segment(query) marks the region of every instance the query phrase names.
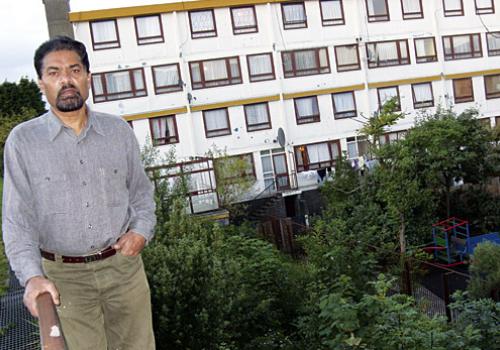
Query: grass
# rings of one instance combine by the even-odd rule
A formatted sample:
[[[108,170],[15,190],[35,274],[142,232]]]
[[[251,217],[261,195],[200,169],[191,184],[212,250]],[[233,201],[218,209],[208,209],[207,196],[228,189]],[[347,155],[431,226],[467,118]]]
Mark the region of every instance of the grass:
[[[8,269],[8,263],[4,253],[4,248],[3,243],[0,235],[0,296],[1,296],[5,293],[7,289]],[[1,207],[3,188],[3,180],[4,179],[0,178],[0,207]],[[1,219],[0,221],[0,232],[1,230]]]

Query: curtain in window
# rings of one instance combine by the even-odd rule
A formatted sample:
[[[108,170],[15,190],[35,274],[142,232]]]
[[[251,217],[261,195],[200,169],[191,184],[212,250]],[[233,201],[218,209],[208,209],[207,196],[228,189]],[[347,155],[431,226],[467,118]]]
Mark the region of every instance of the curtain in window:
[[[321,8],[324,20],[341,19],[342,19],[342,15],[341,2],[340,0],[331,0],[329,1],[321,1]]]
[[[104,92],[102,82],[102,78],[101,80],[102,75],[100,74],[96,75],[94,75],[92,76],[93,84],[93,91],[94,95],[102,95]]]
[[[133,75],[135,87],[136,90],[141,90],[145,89],[142,72],[142,70],[134,70],[133,73]]]
[[[232,78],[236,78],[240,76],[239,64],[239,60],[236,58],[232,58],[229,60],[231,76]]]
[[[204,114],[205,118],[205,122],[207,130],[208,131],[227,129],[229,128],[228,121],[226,117],[227,115],[227,110],[225,109],[216,109],[218,110],[214,110],[206,111]]]
[[[200,11],[196,12],[191,12],[190,14],[192,29],[194,32],[211,31],[215,30],[215,28],[213,20],[212,11]]]
[[[228,73],[225,60],[215,60],[213,61],[207,61],[203,62],[203,69],[206,81],[217,80],[228,79]]]
[[[159,17],[155,16],[148,17],[140,17],[136,18],[137,32],[139,38],[146,38],[150,37],[161,36],[161,30],[160,26]]]
[[[472,83],[472,79],[468,78],[466,79],[454,80],[455,99],[462,99],[467,98],[473,96]]]
[[[300,22],[304,22],[306,19],[306,17],[304,9],[303,4],[288,4],[283,6],[284,20],[285,22],[289,23]]]
[[[417,103],[420,102],[432,101],[433,99],[431,88],[430,84],[416,84],[414,85],[413,86],[413,91],[415,96],[415,100]]]
[[[356,109],[355,106],[354,102],[353,95],[350,91],[345,93],[339,93],[334,95],[335,111],[338,113],[348,111],[352,111]]]
[[[245,113],[247,118],[247,122],[249,126],[251,125],[267,123],[269,119],[268,116],[268,112],[267,105],[266,103],[262,103],[260,104],[248,105],[244,107],[245,109]]]
[[[312,50],[308,50],[310,51],[301,51],[295,52],[295,59],[296,69],[299,70],[317,69],[316,52]]]
[[[356,138],[348,138],[347,141],[347,158],[349,158],[349,159],[358,157],[358,154],[357,143],[355,139]]]
[[[471,51],[470,41],[470,37],[468,36],[457,36],[452,38],[455,54],[459,54],[470,53]]]
[[[123,92],[130,92],[132,89],[129,71],[120,72],[108,73],[105,74],[106,85],[108,94],[118,93]]]
[[[431,56],[435,56],[435,49],[434,42],[432,38],[428,38],[424,39],[421,39],[415,40],[416,51],[418,57]]]
[[[486,88],[486,93],[489,94],[499,94],[500,92],[500,75],[496,75],[494,76],[486,76],[484,77]]]
[[[397,89],[394,87],[390,87],[392,88],[386,88],[380,89],[378,90],[380,102],[381,106],[382,105],[388,100],[394,97],[396,97],[398,96]]]
[[[164,117],[160,118],[157,118],[153,119],[152,132],[153,130],[153,139],[162,139],[171,137],[176,135],[175,134],[174,119],[171,117]]]
[[[476,8],[481,9],[488,8],[492,8],[493,4],[493,0],[475,0],[476,2]]]
[[[357,46],[353,45],[351,46],[344,46],[336,47],[337,61],[339,65],[357,65],[358,63],[357,52]]]
[[[371,16],[378,15],[385,15],[387,14],[387,10],[385,0],[368,0],[368,11]]]
[[[255,18],[254,15],[253,8],[249,7],[244,7],[246,8],[239,8],[231,9],[232,14],[233,18],[235,28],[248,27],[255,26],[256,24]]]
[[[340,148],[338,142],[331,142],[329,145],[331,153],[331,156],[333,160],[334,160],[340,157],[340,153],[339,148]]]
[[[118,40],[116,31],[115,22],[113,21],[102,21],[98,22],[92,22],[92,31],[93,35],[94,43],[110,42]]]
[[[403,12],[406,13],[416,13],[421,12],[420,1],[418,0],[402,0],[403,8]]]
[[[319,111],[317,101],[318,100],[314,97],[307,97],[309,98],[305,98],[295,99],[298,116],[298,119],[312,116],[319,115]]]
[[[330,156],[328,144],[326,143],[321,143],[317,144],[307,145],[307,154],[309,159],[309,163],[318,163],[330,160]]]
[[[177,65],[167,65],[169,66],[154,67],[153,71],[154,71],[155,80],[158,87],[165,86],[179,85],[179,80],[180,82]]]
[[[397,43],[395,42],[387,42],[383,43],[377,43],[376,46],[376,55],[378,55],[378,60],[382,61],[397,60],[398,60],[398,56]],[[401,50],[401,54],[403,54],[403,50]]]
[[[249,57],[249,65],[250,75],[260,75],[272,73],[272,71],[271,56],[267,54],[264,55],[252,56]]]
[[[446,0],[444,1],[445,5],[445,10],[448,11],[461,10],[462,8],[462,4],[461,0]]]
[[[488,45],[489,50],[500,50],[500,32],[495,32],[497,33],[490,33],[487,35]]]

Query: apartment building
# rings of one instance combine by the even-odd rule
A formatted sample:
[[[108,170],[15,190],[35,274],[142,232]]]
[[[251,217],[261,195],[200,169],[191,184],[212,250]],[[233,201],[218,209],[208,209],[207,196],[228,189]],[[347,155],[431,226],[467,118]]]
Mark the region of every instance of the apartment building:
[[[141,144],[150,142],[162,152],[175,148],[176,155],[184,170],[192,173],[193,213],[217,208],[211,162],[197,162],[213,147],[248,161],[248,170],[241,175],[255,178],[255,186],[241,200],[248,200],[277,192],[294,199],[317,187],[342,152],[355,164],[360,161],[367,148],[366,141],[358,135],[358,128],[389,98],[396,97],[406,117],[388,130],[382,142],[389,142],[403,136],[421,114],[433,112],[439,105],[459,112],[472,107],[478,108],[485,123],[492,126],[500,123],[500,0],[319,0],[297,1],[262,0],[205,0],[152,2],[147,5],[139,5],[129,0],[130,6],[117,8],[85,8],[85,1],[73,1],[70,16],[76,38],[87,44],[92,68],[92,103],[94,109],[123,116],[129,122]],[[111,2],[103,2],[102,7],[111,6]]]

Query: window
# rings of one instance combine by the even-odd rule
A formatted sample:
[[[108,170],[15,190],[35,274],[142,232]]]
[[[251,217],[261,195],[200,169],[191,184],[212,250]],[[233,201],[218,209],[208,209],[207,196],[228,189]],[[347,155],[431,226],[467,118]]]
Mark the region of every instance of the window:
[[[149,119],[150,128],[152,140],[154,146],[169,144],[171,144],[179,142],[178,134],[177,129],[176,120],[174,114],[169,116],[165,116],[157,117]]]
[[[164,42],[164,38],[160,15],[155,15],[149,16],[134,17],[136,33],[137,41],[137,45],[160,43]]]
[[[249,77],[250,82],[255,82],[267,80],[271,80],[275,79],[275,74],[272,55],[271,53],[264,53],[262,54],[248,55],[247,58]]]
[[[486,118],[482,118],[478,119],[481,125],[483,125],[485,128],[490,129],[491,129],[491,125],[490,118],[488,117],[484,117]]]
[[[422,0],[401,0],[403,19],[407,20],[410,19],[417,19],[422,18],[424,17],[423,13]]]
[[[385,145],[383,144],[391,143],[404,139],[407,133],[407,130],[403,130],[401,131],[396,131],[387,133],[381,136],[380,135],[379,141],[380,145]]]
[[[247,7],[243,7],[231,8],[231,14],[233,33],[234,35],[240,34],[253,33],[258,31],[255,9],[255,6],[249,6]]]
[[[499,56],[500,54],[500,32],[492,32],[486,34],[488,51],[488,55],[491,56]]]
[[[416,56],[416,62],[421,63],[432,62],[437,61],[437,57],[434,37],[428,37],[422,38],[414,39],[414,43]]]
[[[382,108],[385,103],[390,100],[395,99],[396,101],[396,107],[395,111],[400,111],[401,109],[400,101],[399,90],[397,86],[392,86],[394,87],[390,87],[378,88],[378,93],[379,107]]]
[[[346,138],[347,148],[347,158],[350,159],[361,157],[368,154],[369,152],[369,144],[366,138],[366,136],[359,136],[355,137],[350,137]]]
[[[484,76],[485,89],[486,93],[486,98],[489,99],[496,98],[500,98],[500,74],[496,74],[498,75],[492,75]]]
[[[454,97],[455,103],[459,103],[475,101],[474,100],[473,88],[472,83],[472,78],[464,78],[460,79],[453,79],[453,85]]]
[[[325,26],[343,25],[345,22],[343,7],[342,0],[321,0],[320,3],[321,16],[322,20],[322,25]]]
[[[298,172],[311,170],[315,170],[335,166],[335,162],[341,157],[341,149],[339,140],[332,140],[332,141],[303,145],[294,147],[297,169]]]
[[[302,1],[297,3],[285,3],[281,5],[282,11],[283,23],[284,29],[290,29],[307,28],[307,21],[304,3]]]
[[[390,19],[388,7],[387,0],[365,0],[367,8],[368,22],[389,21]]]
[[[202,38],[213,37],[217,36],[216,24],[213,10],[203,10],[199,11],[190,11],[189,14],[190,23],[191,31],[191,35],[192,39]]]
[[[316,122],[320,122],[320,117],[317,96],[309,96],[311,97],[295,98],[294,101],[296,117],[297,124],[302,124]]]
[[[355,70],[360,70],[360,64],[359,53],[357,44],[350,45],[334,46],[337,67],[337,71],[340,72]]]
[[[207,138],[227,135],[231,135],[231,129],[230,125],[228,112],[227,108],[221,108],[223,109],[218,109],[203,111],[204,124],[205,128],[205,133]]]
[[[144,77],[144,72],[142,68],[135,69],[92,74],[92,84],[94,100],[95,103],[131,98],[146,96],[147,94]]]
[[[241,73],[239,59],[238,57],[228,57],[230,58],[225,58],[202,61],[192,62],[189,63],[191,74],[192,88],[196,89],[229,85],[238,84],[242,83]]]
[[[155,91],[155,94],[160,94],[173,92],[182,90],[182,82],[179,71],[179,63],[165,65],[155,66],[152,67],[152,72]]]
[[[120,43],[117,23],[115,19],[111,19],[113,20],[94,21],[90,23],[91,34],[93,47],[94,50],[98,50],[116,48],[120,48]]]
[[[353,91],[348,91],[350,92],[345,92],[332,94],[333,107],[334,111],[334,117],[335,119],[355,117],[357,115],[356,108],[355,97]]]
[[[266,129],[271,129],[271,123],[269,115],[269,110],[268,103],[256,103],[258,104],[245,105],[244,108],[247,130],[248,132]]]
[[[284,77],[286,78],[310,75],[319,74],[330,73],[329,59],[328,55],[327,48],[317,48],[315,49],[311,49],[292,51],[288,51],[282,52],[282,57],[284,73]]]
[[[432,85],[431,81],[426,83],[412,84],[413,104],[415,109],[420,108],[430,107],[434,106]]]
[[[443,41],[445,60],[454,60],[470,58],[482,57],[482,49],[480,39],[480,34],[464,34],[466,35],[444,36]]]
[[[476,14],[488,14],[495,13],[494,4],[493,0],[475,0],[475,6]]]
[[[215,163],[218,169],[218,175],[220,176],[229,183],[236,182],[238,178],[250,178],[255,179],[255,173],[254,162],[252,153],[248,153],[246,154],[236,155],[232,156],[228,156],[215,159]],[[241,172],[237,171],[241,169]]]
[[[397,41],[390,41],[367,43],[366,47],[368,60],[368,67],[373,68],[391,66],[409,64],[410,62],[407,40],[399,40]]]
[[[445,17],[456,16],[462,16],[464,15],[463,4],[462,0],[443,0],[443,4],[444,14]]]

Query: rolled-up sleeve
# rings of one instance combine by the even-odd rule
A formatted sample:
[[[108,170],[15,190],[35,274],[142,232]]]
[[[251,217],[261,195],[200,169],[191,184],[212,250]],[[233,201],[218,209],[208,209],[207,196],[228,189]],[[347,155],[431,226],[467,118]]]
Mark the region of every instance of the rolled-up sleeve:
[[[130,131],[128,158],[128,175],[129,197],[129,201],[132,213],[130,222],[129,229],[145,237],[148,242],[152,239],[156,222],[155,210],[154,191],[153,185],[147,176],[140,156],[140,149],[134,133]]]
[[[7,139],[4,150],[4,176],[2,210],[2,228],[6,254],[9,260],[12,269],[23,286],[31,278],[38,275],[43,276],[43,271],[41,265],[41,260],[39,248],[39,239],[36,226],[36,211],[34,205],[33,196],[27,172],[20,149],[19,141],[14,130]]]

